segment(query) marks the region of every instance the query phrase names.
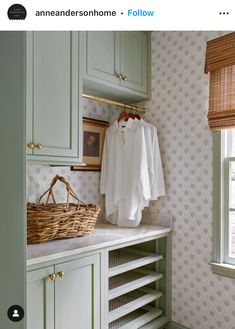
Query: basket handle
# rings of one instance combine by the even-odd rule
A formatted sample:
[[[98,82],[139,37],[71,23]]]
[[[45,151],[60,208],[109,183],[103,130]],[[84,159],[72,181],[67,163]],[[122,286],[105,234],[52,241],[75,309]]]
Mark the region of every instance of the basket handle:
[[[44,195],[45,195],[48,193],[46,201],[46,203],[47,205],[50,197],[51,197],[53,201],[54,204],[56,204],[56,202],[53,191],[53,188],[57,181],[60,181],[65,184],[67,192],[67,196],[66,207],[68,211],[69,201],[69,196],[71,195],[78,203],[77,208],[79,207],[80,203],[85,204],[83,205],[88,206],[83,202],[81,201],[72,189],[68,181],[67,182],[63,176],[56,175],[52,180],[51,183],[50,187],[40,196],[38,203],[39,204]]]

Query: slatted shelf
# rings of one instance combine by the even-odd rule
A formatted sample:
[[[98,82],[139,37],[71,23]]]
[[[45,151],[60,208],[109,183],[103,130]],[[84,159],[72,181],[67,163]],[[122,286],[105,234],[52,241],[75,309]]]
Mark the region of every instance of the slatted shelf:
[[[146,324],[141,327],[141,329],[152,329],[161,328],[167,324],[168,322],[169,324],[169,319],[166,317],[162,315],[159,317],[158,317],[155,319],[151,321],[146,323]]]
[[[151,253],[131,248],[126,249],[117,250],[110,252],[109,259],[109,274],[108,272],[109,277],[113,277],[114,276],[143,266],[160,260],[163,259],[163,256],[159,254]]]
[[[162,314],[162,310],[156,308],[149,305],[147,305],[142,308],[128,314],[123,317],[116,320],[109,324],[109,329],[136,329],[140,328],[151,321],[161,316]]]
[[[110,323],[126,315],[127,314],[132,312],[157,299],[161,297],[162,297],[162,292],[156,290],[148,287],[144,287],[139,289],[118,297],[109,301],[109,323]]]
[[[110,278],[109,281],[109,300],[113,299],[134,290],[156,281],[162,278],[164,276],[160,273],[157,273],[153,271],[145,269],[135,269],[137,270],[130,271]]]

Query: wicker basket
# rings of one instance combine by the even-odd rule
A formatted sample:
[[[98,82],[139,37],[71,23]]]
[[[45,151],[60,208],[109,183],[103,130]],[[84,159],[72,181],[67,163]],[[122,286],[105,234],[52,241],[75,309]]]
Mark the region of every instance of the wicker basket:
[[[97,205],[91,204],[87,204],[87,205],[80,201],[72,189],[70,185],[64,178],[57,175],[53,179],[49,189],[43,193],[39,199],[38,204],[30,203],[27,204],[27,241],[29,244],[42,243],[50,240],[62,238],[69,238],[88,235],[94,228],[100,209]],[[53,192],[53,187],[58,180],[65,184],[67,191],[67,203],[57,204]],[[48,193],[46,203],[47,204],[40,204],[42,197]],[[69,202],[69,197],[71,196],[76,200],[76,204]],[[51,197],[54,203],[48,203],[50,197]]]

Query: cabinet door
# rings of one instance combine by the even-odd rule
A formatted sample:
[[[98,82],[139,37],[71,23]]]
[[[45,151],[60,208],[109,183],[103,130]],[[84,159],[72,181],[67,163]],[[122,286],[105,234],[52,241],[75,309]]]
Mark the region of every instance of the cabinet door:
[[[132,32],[121,32],[121,73],[126,77],[126,81],[121,80],[121,85],[134,90],[141,92],[148,93],[148,66],[149,46],[148,37],[148,33],[144,32]]]
[[[102,32],[86,32],[86,45],[87,49],[86,54],[86,74],[92,77],[117,84],[119,84],[119,79],[115,76],[119,73],[120,65],[120,36],[118,32],[110,31],[106,31]]]
[[[33,143],[42,145],[41,149],[34,148],[33,154],[38,156],[40,155],[70,157],[78,157],[78,73],[78,34],[75,32],[34,32],[32,40],[32,55],[33,59],[32,64],[32,79],[33,85],[32,96],[32,112],[33,128],[32,132],[33,136]]]
[[[55,267],[57,273],[64,272],[64,276],[62,278],[58,278],[55,282],[55,329],[66,329],[70,328],[75,329],[100,329],[100,274],[99,255],[95,255],[59,265]]]
[[[42,269],[33,271],[27,273],[27,329],[54,329],[54,282],[50,280],[48,276],[54,272],[54,268],[52,267]]]

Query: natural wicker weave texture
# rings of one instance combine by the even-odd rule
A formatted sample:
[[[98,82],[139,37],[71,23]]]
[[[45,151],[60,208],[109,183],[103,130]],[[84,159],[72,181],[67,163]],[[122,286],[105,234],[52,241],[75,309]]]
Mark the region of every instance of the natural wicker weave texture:
[[[94,228],[100,209],[97,205],[91,204],[87,204],[87,205],[80,201],[72,189],[70,185],[64,178],[57,175],[53,179],[49,189],[44,192],[39,199],[38,204],[30,203],[27,204],[27,241],[29,244],[40,243],[59,238],[68,238],[82,236],[89,234]],[[62,204],[56,204],[56,203],[53,191],[53,187],[58,180],[65,184],[67,192],[67,202]],[[42,197],[48,193],[46,203],[47,204],[40,204]],[[69,197],[72,196],[78,203],[69,203]],[[48,204],[50,196],[54,202],[52,204]]]

